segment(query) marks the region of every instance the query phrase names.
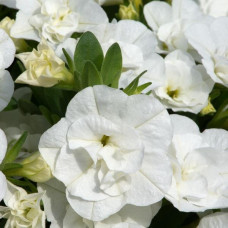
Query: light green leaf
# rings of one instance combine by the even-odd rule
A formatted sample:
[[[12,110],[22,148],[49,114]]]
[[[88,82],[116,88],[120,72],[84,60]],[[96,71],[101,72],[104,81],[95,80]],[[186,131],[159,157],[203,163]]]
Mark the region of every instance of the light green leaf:
[[[74,63],[70,56],[64,48],[62,50],[64,54],[67,61],[67,63],[72,74],[73,74],[73,73],[75,69]]]
[[[137,87],[136,92],[135,90],[135,94],[139,94],[148,87],[152,84],[152,82],[148,82],[148,83],[143,84]]]
[[[2,163],[3,166],[8,163],[10,163],[14,162],[14,161],[17,157],[27,137],[28,133],[29,132],[24,132],[21,136],[12,147],[8,150]]]
[[[116,88],[118,88],[118,82],[121,74],[122,68],[122,57],[121,50],[118,44],[119,43],[114,43],[108,50],[105,56],[101,69],[101,74],[103,81],[105,85],[111,85]]]
[[[83,71],[81,75],[82,87],[85,88],[89,86],[99,85],[103,84],[102,81],[102,79],[99,72],[98,71],[95,65],[90,61],[86,61]]]
[[[10,170],[22,168],[24,166],[18,163],[6,163],[2,169],[3,172]]]
[[[90,32],[85,32],[81,37],[76,47],[76,49],[74,55],[74,61],[75,69],[80,73],[82,73],[85,64],[88,60],[94,63],[98,70],[99,71],[101,70],[101,66],[104,58],[103,53],[101,46],[98,41],[96,37]]]
[[[132,95],[135,94],[135,93],[137,89],[140,77],[147,71],[145,71],[143,72],[132,81],[123,91],[124,92],[128,95]]]

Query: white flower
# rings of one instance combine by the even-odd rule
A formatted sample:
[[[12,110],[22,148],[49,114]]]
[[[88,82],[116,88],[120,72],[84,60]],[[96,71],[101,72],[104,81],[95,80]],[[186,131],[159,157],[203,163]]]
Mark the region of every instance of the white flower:
[[[6,194],[4,198],[4,202],[6,205],[6,207],[0,206],[0,218],[6,218],[7,220],[5,227],[6,228],[11,228],[13,227],[18,228],[22,227],[27,228],[45,228],[45,213],[40,208],[40,202],[41,198],[43,195],[43,193],[38,193],[28,194],[25,190],[21,188],[16,186],[9,182],[7,182],[7,189]]]
[[[123,64],[123,68],[131,69],[135,69],[142,66],[143,62],[151,56],[155,51],[157,44],[157,40],[154,34],[148,29],[142,23],[131,20],[120,20],[122,21],[106,24],[102,24],[89,29],[97,38],[101,45],[104,52],[105,53],[112,44],[116,42],[119,44],[122,52]]]
[[[100,5],[110,5],[119,4],[123,2],[123,0],[94,0]]]
[[[147,92],[148,90],[152,90],[159,87],[164,86],[165,86],[166,79],[165,68],[165,62],[163,58],[159,55],[155,53],[154,54],[144,61],[143,60],[142,66],[135,70],[129,70],[125,72],[122,73],[119,82],[119,88],[125,88],[139,75],[143,72],[146,71],[141,77],[139,81],[139,85],[150,82],[152,82],[152,84],[145,90],[142,92]]]
[[[224,85],[228,88],[228,42],[227,38],[228,34],[228,18],[224,17],[220,17],[222,18],[215,19],[210,23],[199,23],[192,26],[187,30],[186,35],[190,44],[197,50],[202,57],[202,62],[208,73],[212,79],[216,82]]]
[[[227,0],[198,0],[198,1],[203,12],[208,15],[215,17],[228,16],[228,7]]]
[[[35,48],[32,52],[28,52],[22,53],[16,55],[23,63],[26,69],[16,80],[17,83],[23,83],[35,86],[50,87],[62,82],[67,84],[71,84],[73,80],[73,76],[67,69],[64,62],[59,58],[55,54],[54,50],[49,46],[45,40],[42,40],[38,46],[36,51]]]
[[[93,26],[97,24],[103,23],[107,23],[108,19],[104,11],[98,4],[91,0],[33,0],[25,1],[17,0],[16,5],[19,10],[17,14],[16,20],[14,25],[11,31],[11,35],[16,38],[22,38],[35,40],[40,41],[40,38],[43,37],[49,41],[54,44],[59,43],[63,41],[67,38],[71,36],[75,32],[82,32],[86,31],[88,27]]]
[[[85,219],[80,216],[72,209],[67,201],[65,194],[65,186],[54,178],[46,183],[38,184],[38,191],[42,192],[46,191],[42,199],[44,204],[44,209],[47,216],[47,220],[51,222],[51,228],[73,228],[71,227],[84,228],[90,227],[97,228],[120,228],[124,227],[141,228],[149,227],[151,220],[157,213],[161,206],[161,201],[157,203],[150,206],[140,207],[129,205],[126,206],[121,210],[115,214],[104,220],[99,222],[94,222],[90,220]]]
[[[228,220],[228,213],[226,212],[215,212],[217,213],[210,214],[206,216],[201,219],[199,225],[198,224],[197,228],[227,228]]]
[[[171,115],[172,120],[174,127],[174,135],[172,143],[169,150],[170,158],[172,162],[173,170],[173,175],[172,186],[166,195],[166,198],[177,208],[181,211],[196,211],[200,212],[209,209],[224,208],[228,207],[228,196],[227,192],[228,186],[228,167],[227,169],[228,156],[227,152],[228,148],[228,132],[222,129],[212,129],[206,130],[201,134],[196,124],[190,119],[186,117],[177,115]]]
[[[155,89],[155,93],[160,99],[163,104],[175,111],[187,111],[191,112],[196,113],[200,112],[202,108],[206,106],[208,102],[208,96],[212,89],[214,84],[206,72],[202,65],[196,65],[192,57],[187,53],[180,50],[176,50],[165,57],[166,77],[165,85]]]
[[[3,131],[0,128],[0,143],[1,141],[0,146],[0,166],[5,156],[7,148],[7,140],[5,135]],[[0,187],[1,185],[0,192],[0,201],[2,200],[5,194],[6,190],[6,179],[3,173],[0,170]]]
[[[0,69],[5,69],[9,67],[12,63],[14,59],[15,55],[16,49],[13,42],[8,35],[3,29],[0,29]]]
[[[160,44],[160,48],[162,52],[172,51],[176,49],[180,49],[186,51],[188,51],[190,48],[184,33],[187,27],[196,21],[200,19],[202,14],[198,6],[194,1],[190,0],[172,0],[172,6],[165,2],[153,1],[149,3],[144,6],[144,12],[145,18],[148,24],[153,30],[157,34],[158,38],[161,42]]]
[[[0,69],[0,111],[1,111],[7,106],[10,101],[11,98],[13,94],[14,88],[14,83],[9,72],[6,70],[4,70]]]
[[[1,111],[6,107],[10,100],[12,96],[14,89],[14,84],[12,79],[11,76],[8,71],[4,70],[4,69],[9,67],[12,63],[13,62],[16,50],[13,42],[8,35],[3,29],[0,29],[0,111]]]
[[[146,206],[162,200],[164,194],[170,186],[170,179],[171,173],[169,161],[166,152],[172,136],[172,131],[169,116],[164,107],[154,98],[144,95],[137,95],[129,97],[120,90],[110,88],[106,86],[95,86],[84,89],[80,92],[72,99],[67,108],[66,117],[62,119],[55,125],[42,135],[39,145],[39,149],[42,155],[51,168],[53,175],[65,184],[67,198],[72,208],[81,216],[89,220],[98,221],[102,220],[117,212],[126,204],[132,204],[138,206]]]
[[[16,0],[0,0],[0,5],[4,5],[10,8],[16,8]]]

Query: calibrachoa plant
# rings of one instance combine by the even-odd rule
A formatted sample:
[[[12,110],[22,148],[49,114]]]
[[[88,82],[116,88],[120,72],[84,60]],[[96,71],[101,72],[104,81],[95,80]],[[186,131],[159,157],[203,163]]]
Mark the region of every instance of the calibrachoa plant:
[[[228,223],[228,4],[226,0],[55,0],[0,0],[0,227],[11,228],[195,228],[228,228]]]

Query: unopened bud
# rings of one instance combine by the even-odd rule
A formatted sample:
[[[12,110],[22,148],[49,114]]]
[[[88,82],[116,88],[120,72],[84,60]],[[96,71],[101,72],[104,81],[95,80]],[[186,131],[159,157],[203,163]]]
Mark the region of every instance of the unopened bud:
[[[39,152],[35,152],[30,156],[24,159],[20,164],[23,165],[23,168],[18,169],[17,174],[17,175],[25,177],[35,182],[45,182],[52,178],[52,174],[50,168],[43,158],[42,157]]]
[[[0,28],[4,30],[5,30],[5,31],[10,37],[13,41],[17,51],[20,52],[26,51],[28,49],[28,45],[26,43],[23,39],[18,39],[11,36],[10,33],[11,29],[15,22],[15,20],[8,17],[3,18],[0,22]]]
[[[212,104],[211,105],[210,98],[208,98],[208,105],[202,109],[200,113],[202,116],[214,113],[216,112],[216,110]]]
[[[119,15],[118,13],[120,19],[128,19],[137,20],[139,19],[139,15],[134,6],[132,2],[129,2],[131,3],[127,6],[123,5],[120,5],[119,11]]]

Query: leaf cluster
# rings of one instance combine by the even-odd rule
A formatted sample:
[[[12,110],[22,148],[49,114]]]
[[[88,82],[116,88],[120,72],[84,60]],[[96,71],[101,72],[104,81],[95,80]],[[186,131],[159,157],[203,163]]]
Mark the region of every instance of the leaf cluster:
[[[118,43],[114,43],[108,50],[104,57],[104,54],[102,48],[99,42],[95,36],[90,32],[85,32],[81,37],[76,47],[73,60],[71,58],[64,48],[63,51],[66,58],[69,69],[74,76],[74,80],[75,82],[74,87],[77,92],[87,87],[97,85],[105,85],[110,86],[114,88],[118,88],[118,83],[122,70],[122,57],[121,50]]]

